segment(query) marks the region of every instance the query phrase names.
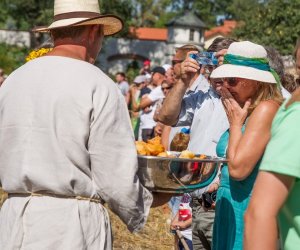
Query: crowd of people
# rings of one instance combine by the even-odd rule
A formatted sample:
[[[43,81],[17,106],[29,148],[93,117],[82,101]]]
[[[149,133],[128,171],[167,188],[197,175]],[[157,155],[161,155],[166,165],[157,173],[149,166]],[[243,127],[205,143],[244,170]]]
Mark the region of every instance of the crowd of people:
[[[174,55],[169,64],[152,66],[150,60],[146,60],[132,82],[128,82],[124,72],[118,72],[115,76],[115,82],[93,65],[100,51],[104,36],[112,35],[122,30],[123,22],[118,16],[101,14],[97,0],[83,1],[55,0],[54,21],[50,26],[35,28],[36,32],[50,32],[55,46],[46,55],[30,61],[15,71],[3,82],[0,74],[0,168],[0,184],[9,195],[0,212],[0,249],[112,249],[112,235],[105,203],[121,218],[131,232],[138,232],[146,222],[150,208],[169,202],[173,216],[170,228],[175,234],[175,249],[251,250],[264,249],[298,249],[300,244],[300,203],[298,198],[300,191],[300,160],[299,153],[300,91],[298,87],[300,71],[300,39],[296,45],[294,53],[298,78],[285,71],[280,54],[273,47],[267,47],[248,41],[240,41],[230,38],[216,38],[207,50],[215,55],[219,62],[200,63],[191,56],[203,50],[195,45],[189,44],[174,48]],[[166,150],[182,151],[187,149],[196,153],[227,158],[228,162],[222,166],[213,181],[208,186],[180,196],[151,192],[141,185],[137,173],[137,156],[134,140],[146,141],[159,135]],[[207,206],[204,198],[216,193],[216,200]]]
[[[218,176],[209,187],[188,194],[192,208],[193,220],[179,221],[179,208],[187,205],[181,202],[186,199],[187,193],[182,197],[173,197],[170,202],[174,219],[171,225],[171,230],[178,228],[185,232],[183,236],[191,249],[243,249],[244,244],[244,215],[251,197],[254,184],[258,174],[267,145],[271,137],[271,130],[272,122],[279,108],[297,87],[297,81],[294,76],[285,71],[282,58],[278,51],[271,47],[266,47],[247,41],[239,41],[229,38],[216,38],[207,51],[216,53],[219,61],[219,68],[215,65],[201,65],[188,55],[199,52],[197,46],[189,44],[176,48],[172,62],[172,66],[167,65],[158,66],[136,77],[130,90],[131,101],[129,107],[136,140],[142,140],[147,141],[157,135],[161,137],[163,146],[169,150],[181,151],[185,149],[198,153],[228,158],[229,162],[222,167]],[[208,210],[203,207],[202,194],[217,190],[216,210]],[[172,141],[177,139],[182,133],[183,128],[189,130],[189,136],[185,148],[172,148]],[[184,249],[178,238],[179,249]],[[297,66],[300,63],[296,52]],[[188,230],[193,223],[193,232]],[[139,84],[139,78],[144,80]],[[298,51],[299,43],[295,49]],[[251,249],[257,249],[249,245]]]

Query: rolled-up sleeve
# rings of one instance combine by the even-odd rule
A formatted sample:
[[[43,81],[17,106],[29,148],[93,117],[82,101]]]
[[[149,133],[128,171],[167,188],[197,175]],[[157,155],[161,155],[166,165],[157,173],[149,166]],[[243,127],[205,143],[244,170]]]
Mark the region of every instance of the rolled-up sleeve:
[[[204,99],[205,99],[205,93],[201,91],[199,91],[185,96],[182,101],[181,108],[178,121],[175,127],[184,126],[191,126],[193,121],[195,111],[197,110],[195,109],[199,109],[202,104]]]
[[[107,85],[106,88],[101,88],[101,91],[96,90],[93,95],[93,103],[94,109],[91,115],[90,135],[89,139],[88,148],[90,156],[90,162],[93,181],[99,194],[109,206],[121,219],[127,226],[129,230],[133,232],[137,231],[143,227],[146,221],[153,199],[151,193],[141,185],[136,174],[137,170],[137,157],[132,129],[130,123],[128,112],[123,96],[117,90],[114,85]]]

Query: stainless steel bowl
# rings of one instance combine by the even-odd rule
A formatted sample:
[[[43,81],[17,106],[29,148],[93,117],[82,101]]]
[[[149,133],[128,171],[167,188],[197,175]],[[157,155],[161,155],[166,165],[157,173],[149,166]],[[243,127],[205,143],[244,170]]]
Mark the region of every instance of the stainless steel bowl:
[[[215,157],[208,157],[204,159],[193,159],[173,158],[149,156],[144,156],[138,155],[138,175],[141,182],[145,187],[152,191],[168,193],[181,193],[190,192],[196,189],[203,188],[209,185],[215,178],[221,165],[227,161],[227,159]]]

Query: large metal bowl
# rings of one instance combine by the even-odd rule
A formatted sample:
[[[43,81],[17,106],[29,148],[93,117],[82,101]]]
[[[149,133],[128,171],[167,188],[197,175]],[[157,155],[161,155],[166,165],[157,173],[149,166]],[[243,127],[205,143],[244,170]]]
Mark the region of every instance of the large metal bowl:
[[[222,158],[208,156],[204,159],[194,159],[174,158],[150,156],[144,156],[138,155],[138,175],[141,182],[145,187],[152,191],[168,193],[181,193],[190,192],[196,189],[203,188],[209,185],[215,178],[221,165],[227,161],[226,159]]]

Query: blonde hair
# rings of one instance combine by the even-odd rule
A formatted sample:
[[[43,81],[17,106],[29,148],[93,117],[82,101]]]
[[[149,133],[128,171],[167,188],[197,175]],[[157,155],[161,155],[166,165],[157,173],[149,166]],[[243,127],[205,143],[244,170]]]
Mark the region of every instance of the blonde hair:
[[[257,82],[258,86],[258,88],[256,94],[253,98],[253,103],[250,105],[249,110],[249,116],[253,111],[257,106],[258,106],[260,102],[270,100],[272,100],[276,102],[280,105],[281,105],[283,101],[283,97],[280,89],[278,85],[276,84],[260,82]]]

